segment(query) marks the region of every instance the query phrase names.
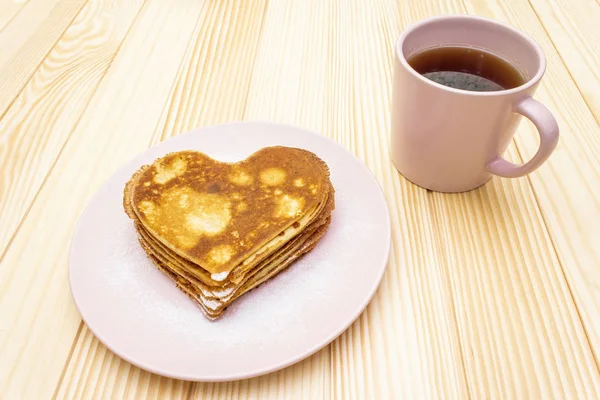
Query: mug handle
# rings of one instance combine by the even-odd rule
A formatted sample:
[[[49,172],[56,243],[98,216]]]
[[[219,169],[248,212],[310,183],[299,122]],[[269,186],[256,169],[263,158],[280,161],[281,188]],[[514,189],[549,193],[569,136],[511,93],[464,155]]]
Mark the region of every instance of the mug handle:
[[[551,112],[541,103],[530,97],[526,97],[517,103],[515,107],[515,111],[531,120],[536,127],[540,137],[540,146],[536,154],[527,163],[518,165],[510,162],[499,156],[487,164],[486,169],[493,174],[498,176],[512,178],[521,177],[532,172],[544,163],[556,147],[558,142],[559,134],[559,130],[557,122]]]

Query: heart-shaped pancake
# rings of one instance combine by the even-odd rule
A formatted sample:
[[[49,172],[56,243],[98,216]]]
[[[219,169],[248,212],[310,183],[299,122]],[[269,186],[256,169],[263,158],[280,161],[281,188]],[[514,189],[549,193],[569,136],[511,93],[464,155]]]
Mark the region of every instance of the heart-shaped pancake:
[[[236,163],[219,162],[197,151],[185,151],[169,154],[138,170],[125,187],[124,208],[134,221],[142,246],[157,266],[175,280],[180,288],[201,304],[209,317],[218,317],[230,302],[286,267],[294,260],[312,248],[327,229],[334,206],[333,191],[326,164],[315,155],[305,150],[279,146],[262,149],[243,161]]]

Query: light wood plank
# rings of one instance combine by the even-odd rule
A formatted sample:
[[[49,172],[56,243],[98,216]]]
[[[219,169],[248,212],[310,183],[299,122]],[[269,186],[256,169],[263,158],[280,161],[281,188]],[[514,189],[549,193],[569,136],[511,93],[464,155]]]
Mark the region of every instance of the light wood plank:
[[[276,7],[272,3],[260,47],[248,102],[247,118],[275,120],[316,130],[336,140],[363,159],[385,187],[394,227],[392,258],[381,288],[366,311],[355,324],[331,346],[333,380],[330,398],[431,398],[442,395],[459,398],[467,395],[460,359],[456,329],[453,322],[450,293],[443,285],[443,272],[438,268],[440,252],[436,245],[425,192],[397,178],[386,155],[387,141],[385,133],[388,124],[391,77],[390,71],[392,42],[398,31],[395,19],[400,14],[392,2],[329,2],[290,3]],[[422,304],[427,304],[431,311],[423,318]]]
[[[549,37],[590,109],[595,116],[596,121],[600,122],[600,22],[600,4],[595,0],[580,0],[576,1],[560,0],[530,0],[531,5]]]
[[[415,212],[413,203],[404,213],[409,235],[396,237],[394,253],[405,254],[429,241],[438,244],[422,259],[407,265],[393,259],[391,269],[430,267],[420,271],[423,276],[408,276],[410,285],[401,304],[414,304],[413,318],[403,319],[404,325],[410,325],[419,333],[414,342],[407,341],[398,345],[401,349],[416,348],[425,353],[407,358],[404,368],[390,369],[388,377],[379,369],[373,386],[380,390],[399,377],[413,376],[413,381],[390,386],[390,392],[411,397],[441,396],[445,393],[464,393],[460,357],[470,357],[466,373],[470,392],[479,395],[502,393],[517,396],[544,394],[559,396],[577,396],[597,389],[598,374],[580,322],[571,318],[576,312],[566,284],[561,277],[559,264],[542,221],[536,211],[535,197],[525,181],[499,181],[490,185],[504,185],[503,189],[523,202],[508,221],[498,221],[500,231],[511,231],[523,236],[520,216],[532,213],[531,229],[540,239],[524,237],[523,252],[508,236],[489,233],[477,242],[484,248],[474,253],[467,246],[469,242],[450,243],[452,253],[458,258],[435,257],[428,262],[426,257],[439,252],[446,255],[448,238],[440,233],[450,228],[450,222],[442,219],[435,221],[436,234],[426,230],[421,239],[412,232],[421,230],[431,211],[457,205],[451,196],[442,197],[442,204],[431,203],[423,191],[409,187],[423,196],[417,207],[422,209],[421,213]],[[387,172],[389,177],[382,182],[389,193],[397,185],[393,171],[387,162],[388,171],[377,172],[377,161],[387,154],[387,141],[377,141],[377,136],[368,133],[386,131],[380,127],[387,125],[385,99],[389,100],[390,82],[382,79],[385,74],[373,71],[391,69],[391,58],[382,60],[376,44],[381,42],[381,21],[386,13],[372,15],[373,8],[351,5],[347,14],[338,12],[351,29],[340,36],[348,40],[348,50],[340,46],[342,62],[334,79],[346,82],[347,90],[333,100],[349,99],[351,105],[344,107],[336,119],[352,121],[336,139],[357,151],[379,177]],[[487,356],[473,357],[467,352],[474,346],[469,342],[469,323],[462,318],[455,322],[452,314],[466,309],[477,318],[485,319],[489,311],[494,311],[498,296],[504,296],[504,287],[483,294],[481,300],[456,296],[456,282],[469,286],[464,282],[472,278],[467,274],[451,281],[456,265],[492,265],[500,271],[525,257],[546,255],[550,248],[548,273],[558,281],[546,281],[536,273],[536,265],[528,264],[533,282],[541,287],[545,301],[528,300],[529,314],[518,314],[499,321],[496,325],[504,331],[513,332],[508,341],[510,352],[497,351],[490,354],[489,349],[498,338],[495,332],[480,336],[477,350]],[[297,64],[293,54],[286,54],[279,65],[270,57],[262,81],[257,81],[256,92],[262,101],[248,116],[295,122],[294,105],[298,93]],[[362,338],[372,330],[373,322],[362,328],[360,321],[334,345],[334,371],[340,371],[335,384],[337,396],[372,397],[373,391],[360,378],[372,361]],[[546,371],[535,371],[536,364],[528,361],[516,364],[515,372],[506,379],[495,371],[509,369],[520,346],[531,346],[534,360],[550,364]],[[401,2],[400,14],[418,19],[425,17],[431,10],[416,3]],[[552,377],[566,365],[584,365],[570,380],[555,382]],[[276,54],[301,48],[297,42],[290,42],[289,47],[270,42],[263,48]],[[491,207],[501,209],[513,206],[505,197],[497,196],[490,199]],[[487,256],[506,248],[511,255],[495,262]],[[394,205],[403,205],[410,196],[404,192],[389,202]],[[504,306],[509,310],[518,310],[521,304],[515,299],[509,299]],[[523,382],[520,376],[537,373],[537,380]],[[460,226],[466,233],[477,224],[475,220]],[[389,332],[393,319],[385,319],[381,330]],[[401,373],[420,369],[423,373],[415,383],[414,374]],[[398,31],[386,38],[390,50]],[[456,328],[461,333],[460,347],[452,333]],[[462,6],[451,3],[448,8],[463,12]],[[454,364],[457,374],[449,378],[447,372]],[[364,318],[378,305],[377,296]],[[265,93],[276,101],[264,104]],[[445,336],[439,326],[448,326],[449,335]],[[514,161],[520,160],[514,149],[510,155]],[[448,306],[449,301],[454,295],[458,303]],[[284,33],[276,37],[285,44],[286,37]],[[477,378],[482,374],[487,380],[483,385]],[[422,293],[431,296],[420,303]],[[441,294],[437,303],[431,293]],[[556,344],[552,340],[558,337],[566,338]],[[374,156],[369,157],[369,148],[375,148]],[[427,351],[438,344],[440,351]],[[295,9],[292,15],[301,16],[301,11]],[[253,107],[251,90],[248,106]],[[540,343],[538,335],[549,339]],[[432,304],[440,304],[439,309],[432,309]],[[448,357],[446,363],[438,359],[444,356]],[[468,214],[456,213],[461,218]],[[260,65],[257,59],[257,73]]]
[[[22,225],[0,266],[0,360],[0,387],[7,398],[49,398],[57,385],[80,325],[80,318],[70,297],[67,279],[67,252],[71,236],[79,214],[94,191],[127,159],[147,147],[170,95],[182,59],[204,3],[183,1],[173,2],[150,2],[145,5],[77,127]]]
[[[542,46],[548,61],[547,72],[535,97],[551,109],[558,120],[561,131],[561,138],[556,151],[545,165],[529,177],[535,191],[535,198],[541,209],[544,222],[549,230],[553,246],[557,252],[580,316],[584,324],[589,341],[593,348],[597,363],[600,353],[600,276],[597,269],[600,264],[600,216],[600,129],[543,27],[529,3],[517,1],[500,1],[478,2],[465,0],[468,12],[495,18],[509,23],[527,33]],[[529,159],[538,148],[537,135],[529,122],[521,125],[516,141],[520,153],[524,159]]]
[[[562,398],[584,397],[599,390],[600,376],[583,327],[577,316],[577,311],[550,238],[538,208],[535,194],[526,180],[511,180],[495,179],[480,190],[460,195],[432,194],[433,201],[431,211],[435,215],[437,240],[444,250],[443,267],[446,282],[451,288],[461,344],[462,355],[470,393],[475,398]],[[430,10],[421,8],[414,2],[398,2],[400,8],[417,20],[431,15]],[[472,10],[465,0],[465,4],[452,4],[450,13],[464,13]],[[521,158],[513,145],[507,156],[515,162],[522,162]],[[471,2],[480,7],[484,2]],[[559,375],[569,377],[558,380]],[[528,375],[533,379],[521,379]]]
[[[0,33],[0,95],[0,118],[4,115],[10,105],[18,95],[28,81],[85,4],[87,0],[30,0]]]
[[[78,336],[74,351],[70,359],[71,361],[62,380],[62,384],[58,389],[55,398],[60,399],[182,399],[187,398],[191,384],[187,382],[170,379],[149,373],[133,366],[115,355],[97,340],[87,328],[83,327],[82,333]]]
[[[600,392],[600,375],[566,281],[527,180],[511,181],[496,179],[478,191],[454,196],[435,194],[433,211],[438,221],[440,243],[447,243],[444,261],[448,281],[452,288],[470,394],[475,398],[586,398],[587,394]],[[519,156],[513,148],[509,157],[518,162]]]
[[[169,105],[163,114],[155,135],[151,138],[153,144],[196,128],[224,123],[242,119],[255,60],[257,47],[261,37],[268,0],[254,0],[247,2],[243,8],[234,0],[227,0],[217,4],[209,3],[203,12],[192,38],[192,42],[177,79]]]
[[[237,1],[231,0],[214,7],[205,2],[194,30],[190,36],[191,40],[182,63],[169,101],[151,139],[153,143],[178,134],[198,126],[211,125],[241,118],[243,112],[253,67],[256,48],[259,42],[266,1],[257,0],[244,9],[237,8]],[[192,383],[186,382],[181,384],[174,380],[161,378],[132,366],[111,353],[91,335],[87,328],[83,326],[83,333],[75,343],[75,351],[68,365],[58,393],[58,398],[88,398],[98,395],[97,388],[102,387],[101,398],[151,398],[153,393],[160,393],[160,398],[178,398],[192,390]],[[223,383],[212,385],[198,384],[194,391],[205,394],[201,398],[210,398],[210,392],[221,398],[229,393],[236,393],[236,384]]]
[[[141,7],[143,1],[115,2],[111,0],[89,2],[53,49],[0,122],[0,167],[2,183],[0,187],[0,259],[15,232],[77,123],[118,50],[127,31]]]
[[[598,296],[595,283],[600,251],[592,246],[600,236],[593,222],[599,215],[597,124],[527,2],[456,0],[432,2],[380,0],[373,2],[269,2],[263,21],[264,1],[238,8],[231,1],[195,3],[182,0],[169,2],[149,1],[82,117],[0,266],[0,392],[8,398],[48,398],[56,389],[57,398],[205,398],[209,399],[304,398],[590,398],[600,392],[600,376],[587,339],[597,348]],[[137,369],[107,351],[79,321],[66,285],[66,251],[76,219],[91,194],[122,162],[151,143],[194,127],[241,118],[276,120],[317,130],[343,144],[366,163],[385,189],[394,228],[391,260],[380,290],[361,318],[327,349],[297,365],[257,379],[218,384],[191,384],[158,377]],[[447,12],[476,13],[506,20],[531,33],[546,49],[551,66],[538,97],[558,113],[564,138],[549,164],[531,176],[531,181],[496,179],[479,191],[458,195],[431,194],[401,179],[388,160],[389,108],[393,43],[404,25],[426,16]],[[517,162],[530,156],[536,147],[535,136],[529,125],[524,125],[507,157]],[[579,319],[577,304],[587,330]]]
[[[4,28],[5,26],[9,24],[12,20],[22,9],[24,7],[28,0],[0,0],[0,33]]]
[[[319,127],[323,115],[324,97],[318,88],[325,83],[328,44],[320,38],[329,34],[327,27],[330,16],[325,3],[316,1],[300,2],[270,2],[267,9],[259,47],[257,51],[247,101],[242,109],[244,119],[295,122],[304,121],[306,126]],[[190,398],[217,399],[293,399],[297,398],[324,399],[330,398],[331,388],[330,348],[326,348],[307,360],[272,374],[240,382],[220,384],[195,384]],[[303,94],[302,83],[306,79],[312,85],[306,85],[307,93]],[[299,97],[304,98],[303,107],[297,102]]]

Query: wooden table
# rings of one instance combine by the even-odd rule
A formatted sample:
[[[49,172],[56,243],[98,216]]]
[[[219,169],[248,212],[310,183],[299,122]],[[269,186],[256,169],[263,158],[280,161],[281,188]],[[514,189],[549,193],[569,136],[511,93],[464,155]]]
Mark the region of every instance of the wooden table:
[[[600,117],[600,3],[596,0],[337,0],[114,0],[0,0],[0,335],[0,399],[94,398],[311,399],[469,398],[534,399],[598,398],[600,394]],[[331,345],[296,366],[259,378],[229,383],[203,384],[170,380],[145,372],[116,357],[98,342],[82,322],[70,296],[67,278],[67,256],[74,225],[91,195],[124,162],[153,144],[190,129],[235,120],[265,120],[289,123],[324,133],[355,153],[372,170],[385,190],[393,224],[393,247],[388,269],[377,295],[356,323]],[[545,49],[549,68],[536,97],[554,111],[561,128],[561,141],[549,162],[526,179],[494,179],[480,190],[458,195],[432,194],[409,183],[394,170],[388,157],[389,115],[393,43],[407,23],[442,13],[476,14],[505,21],[530,34]],[[517,163],[530,158],[538,145],[530,123],[523,123],[507,156]]]

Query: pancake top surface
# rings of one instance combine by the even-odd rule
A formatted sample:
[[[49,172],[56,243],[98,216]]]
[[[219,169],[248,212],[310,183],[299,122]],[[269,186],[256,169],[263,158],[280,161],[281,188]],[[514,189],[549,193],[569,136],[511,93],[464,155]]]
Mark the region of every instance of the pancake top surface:
[[[225,163],[214,160],[200,152],[188,151],[172,153],[139,170],[130,183],[131,206],[140,222],[157,238],[186,258],[200,265],[212,274],[228,273],[238,264],[283,230],[317,209],[326,199],[329,190],[328,169],[324,162],[308,151],[285,147],[271,147],[262,149],[245,160],[237,163]]]

